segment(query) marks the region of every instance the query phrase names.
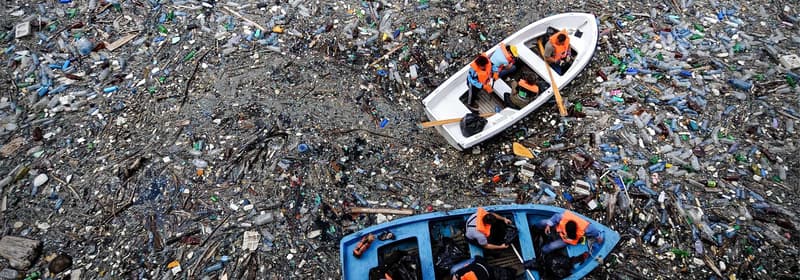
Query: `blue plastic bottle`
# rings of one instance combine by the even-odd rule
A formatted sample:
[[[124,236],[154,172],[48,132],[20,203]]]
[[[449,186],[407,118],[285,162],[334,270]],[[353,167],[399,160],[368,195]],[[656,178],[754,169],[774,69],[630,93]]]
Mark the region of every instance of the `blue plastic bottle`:
[[[739,89],[748,91],[752,89],[753,85],[753,84],[747,81],[739,79],[729,79],[728,82],[735,87]]]
[[[77,45],[78,50],[81,55],[89,55],[94,47],[94,45],[91,41],[84,37],[82,37],[82,38],[78,40]]]

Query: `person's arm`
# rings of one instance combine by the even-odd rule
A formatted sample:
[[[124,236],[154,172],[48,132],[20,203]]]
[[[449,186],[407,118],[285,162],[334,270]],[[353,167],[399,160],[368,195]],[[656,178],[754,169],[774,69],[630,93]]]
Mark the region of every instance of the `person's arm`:
[[[494,218],[504,221],[507,225],[511,225],[512,223],[512,221],[502,216],[495,213],[490,213],[496,217]]]
[[[549,219],[546,222],[545,233],[548,234],[549,234],[550,228],[554,226],[559,223],[562,218],[563,214],[561,213],[556,213]]]
[[[589,225],[585,230],[584,235],[588,238],[594,238],[600,243],[604,242],[603,241],[603,232],[598,229],[598,227],[593,224],[589,224]]]
[[[481,246],[485,249],[495,250],[500,249],[505,249],[509,247],[507,244],[496,245],[494,244],[486,243],[488,244]]]
[[[544,58],[548,63],[554,63],[557,62],[553,59],[552,58],[554,51],[554,47],[548,41],[545,45]]]
[[[499,72],[503,70],[504,66],[505,65],[499,64],[497,64],[493,63],[492,67],[492,71],[493,75],[495,78],[496,79]]]
[[[492,93],[493,92],[493,88],[492,84],[488,83],[490,82],[488,80],[487,83],[483,85],[483,89],[488,93]]]

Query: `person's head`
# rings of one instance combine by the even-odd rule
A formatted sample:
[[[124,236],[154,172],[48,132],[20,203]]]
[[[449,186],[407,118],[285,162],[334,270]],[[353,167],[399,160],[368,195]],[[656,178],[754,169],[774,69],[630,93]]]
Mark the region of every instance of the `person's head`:
[[[567,37],[565,34],[561,33],[557,35],[557,41],[559,44],[563,44],[566,41]]]
[[[532,74],[525,74],[521,79],[526,81],[529,84],[536,84],[536,76]]]
[[[506,50],[515,58],[519,57],[518,56],[518,50],[516,46],[512,45],[510,46],[506,46]]]
[[[577,226],[576,222],[572,221],[568,221],[566,224],[565,228],[566,230],[566,234],[569,239],[573,239],[573,240],[577,238]]]
[[[484,224],[492,224],[496,221],[496,217],[492,214],[489,213],[483,217],[483,220]]]
[[[485,67],[487,64],[488,66],[489,61],[487,57],[483,55],[478,55],[478,56],[475,60],[478,66],[483,67]]]

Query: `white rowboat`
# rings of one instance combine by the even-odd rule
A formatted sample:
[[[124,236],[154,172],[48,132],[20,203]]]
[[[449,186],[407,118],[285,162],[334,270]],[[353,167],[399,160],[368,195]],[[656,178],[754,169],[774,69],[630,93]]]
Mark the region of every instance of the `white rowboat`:
[[[495,80],[493,96],[478,94],[479,113],[495,112],[497,113],[487,118],[487,123],[482,131],[469,137],[463,137],[459,123],[451,123],[435,127],[437,131],[455,148],[462,150],[475,146],[491,138],[520,120],[547,102],[553,95],[553,91],[544,61],[539,54],[537,40],[546,34],[548,26],[559,30],[566,29],[570,37],[570,45],[574,55],[572,64],[562,76],[553,71],[554,80],[559,89],[568,84],[587,66],[594,53],[598,39],[598,29],[595,16],[587,13],[564,13],[545,18],[535,22],[518,31],[502,41],[507,45],[517,46],[519,56],[516,63],[519,71],[523,68],[538,75],[539,80],[547,83],[548,87],[526,106],[518,110],[503,104],[503,94],[511,91],[510,85],[501,79]],[[462,97],[468,93],[467,76],[470,66],[466,65],[444,82],[423,100],[426,114],[431,121],[462,118],[470,112]],[[495,51],[499,51],[499,43],[485,53],[489,56]]]

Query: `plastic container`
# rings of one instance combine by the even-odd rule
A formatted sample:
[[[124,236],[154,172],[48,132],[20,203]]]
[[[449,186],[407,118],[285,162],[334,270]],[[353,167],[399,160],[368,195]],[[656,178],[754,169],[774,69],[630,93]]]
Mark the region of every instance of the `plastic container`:
[[[274,221],[274,216],[272,212],[267,212],[265,213],[255,217],[253,221],[254,224],[258,226],[270,223]]]
[[[297,148],[298,152],[303,153],[307,152],[310,148],[307,144],[302,143],[297,146]]]
[[[753,86],[753,84],[744,80],[738,79],[730,79],[729,78],[728,83],[735,87],[735,88],[747,91],[751,90]]]
[[[92,42],[88,39],[84,37],[82,37],[77,41],[76,45],[78,50],[80,54],[85,56],[86,55],[90,54],[94,47],[94,43]]]
[[[411,80],[416,80],[418,77],[417,65],[416,64],[409,66],[410,76]]]

